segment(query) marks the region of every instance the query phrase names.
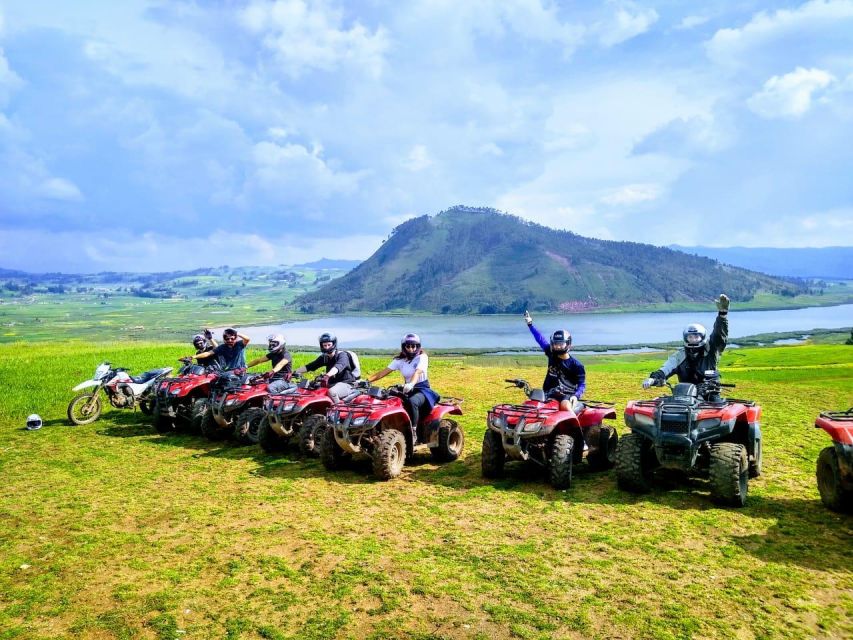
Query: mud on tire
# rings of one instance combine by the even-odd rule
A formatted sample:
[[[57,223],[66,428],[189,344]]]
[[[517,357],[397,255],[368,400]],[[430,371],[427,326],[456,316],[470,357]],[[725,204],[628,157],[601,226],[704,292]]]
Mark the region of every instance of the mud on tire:
[[[464,433],[461,428],[455,421],[445,419],[440,422],[438,430],[438,446],[430,449],[430,453],[434,461],[442,463],[455,461],[461,454],[464,448]]]
[[[251,445],[258,443],[258,430],[260,421],[266,417],[266,413],[262,408],[256,407],[251,407],[239,413],[234,420],[234,436],[238,443],[245,445]]]
[[[319,453],[322,464],[327,470],[334,471],[339,470],[345,466],[351,456],[342,449],[335,438],[333,425],[327,425],[323,431],[321,436]]]
[[[711,488],[711,496],[718,503],[731,506],[742,507],[746,501],[748,489],[748,458],[746,449],[743,445],[734,443],[718,443],[710,446],[710,457],[709,476]]]
[[[818,487],[822,502],[830,509],[837,512],[853,512],[853,491],[846,490],[842,485],[841,473],[838,462],[837,453],[834,447],[826,447],[819,454],[816,467],[816,474]]]
[[[618,442],[615,454],[615,471],[619,488],[638,493],[650,491],[651,487],[651,478],[653,470],[652,459],[653,453],[650,449],[650,444],[644,437],[634,433],[630,433],[623,436]]]
[[[274,430],[266,414],[261,420],[258,426],[258,443],[265,452],[270,453],[277,453],[286,449],[289,439],[279,436]]]
[[[220,428],[213,415],[212,411],[208,410],[201,421],[200,428],[201,435],[202,435],[212,441],[218,441],[224,439],[227,434],[227,430]]]
[[[548,467],[548,473],[549,481],[555,489],[566,489],[570,487],[572,478],[572,471],[574,451],[574,438],[570,435],[563,434],[555,436],[552,446]]]
[[[591,469],[597,471],[611,469],[615,464],[616,451],[618,444],[618,435],[614,427],[601,426],[599,433],[599,445],[596,450],[590,453],[587,458],[588,463]]]
[[[325,416],[317,414],[305,417],[299,433],[299,450],[302,455],[306,457],[319,457],[319,450],[320,438],[327,423]]]
[[[201,433],[201,425],[204,418],[210,411],[209,405],[206,398],[198,398],[193,401],[191,408],[191,416],[189,428],[189,431],[196,434]]]
[[[481,457],[481,472],[483,477],[490,478],[500,478],[503,474],[506,460],[506,456],[500,434],[488,428],[484,435]]]
[[[385,429],[379,435],[378,440],[373,452],[373,471],[376,478],[380,480],[389,480],[399,476],[405,463],[406,455],[406,443],[404,435],[395,429]]]

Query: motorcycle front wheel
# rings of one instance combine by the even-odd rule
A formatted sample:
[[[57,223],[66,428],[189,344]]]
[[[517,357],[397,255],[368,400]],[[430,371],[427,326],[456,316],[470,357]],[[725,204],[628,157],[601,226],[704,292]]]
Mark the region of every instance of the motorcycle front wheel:
[[[70,422],[74,425],[82,425],[91,423],[98,419],[101,413],[101,401],[98,395],[90,393],[85,393],[77,396],[69,403],[67,411],[67,416]]]

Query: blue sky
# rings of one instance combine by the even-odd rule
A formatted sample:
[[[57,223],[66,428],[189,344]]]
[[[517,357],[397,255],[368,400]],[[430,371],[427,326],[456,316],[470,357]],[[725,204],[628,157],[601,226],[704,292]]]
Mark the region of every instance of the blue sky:
[[[459,204],[492,206],[544,224],[599,238],[682,245],[823,246],[853,243],[853,0],[794,2],[556,2],[545,0],[481,0],[206,2],[38,2],[0,1],[0,266],[36,271],[161,270],[225,264],[292,264],[321,257],[366,258],[402,220]]]

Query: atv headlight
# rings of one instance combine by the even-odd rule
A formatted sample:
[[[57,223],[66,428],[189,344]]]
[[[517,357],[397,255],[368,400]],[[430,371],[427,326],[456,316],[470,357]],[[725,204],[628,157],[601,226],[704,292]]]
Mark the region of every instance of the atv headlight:
[[[352,422],[352,426],[362,426],[367,421],[367,417],[365,416],[355,418]]]
[[[174,388],[169,391],[170,394],[174,396],[177,396],[180,392],[181,391],[180,388]]]
[[[721,418],[709,418],[697,421],[696,426],[697,429],[708,429],[718,427],[721,423]]]
[[[226,401],[225,406],[230,407],[230,406],[234,406],[240,404],[240,401],[237,399],[230,399]]]
[[[491,425],[492,426],[498,429],[500,429],[502,425],[502,421],[500,417],[496,416],[493,416],[490,421]]]
[[[284,404],[282,408],[282,411],[288,412],[293,410],[296,405],[296,402],[291,402]]]
[[[542,422],[534,422],[532,423],[525,424],[521,431],[524,433],[535,433],[542,429]]]
[[[635,413],[633,416],[634,420],[637,425],[641,425],[651,427],[655,426],[655,420],[651,417],[644,414],[639,413]]]

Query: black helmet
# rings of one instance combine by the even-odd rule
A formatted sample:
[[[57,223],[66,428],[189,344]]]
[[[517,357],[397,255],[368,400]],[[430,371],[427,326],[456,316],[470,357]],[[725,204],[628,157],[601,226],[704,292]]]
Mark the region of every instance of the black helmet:
[[[200,349],[204,348],[207,342],[204,336],[200,334],[195,334],[197,335],[193,336],[192,343],[195,348]]]
[[[686,326],[683,331],[683,339],[686,354],[693,357],[703,352],[704,348],[708,341],[707,332],[703,325],[697,323],[693,323]]]
[[[284,336],[281,334],[272,334],[267,337],[269,353],[274,353],[282,351],[285,349],[286,345]]]
[[[568,330],[560,329],[553,333],[550,339],[550,347],[552,352],[559,355],[567,352],[572,343],[572,337]]]
[[[337,346],[337,338],[335,335],[328,333],[324,333],[319,336],[318,341],[322,352],[327,354],[332,353],[336,350]],[[332,344],[331,348],[323,349],[323,343],[330,343]]]

